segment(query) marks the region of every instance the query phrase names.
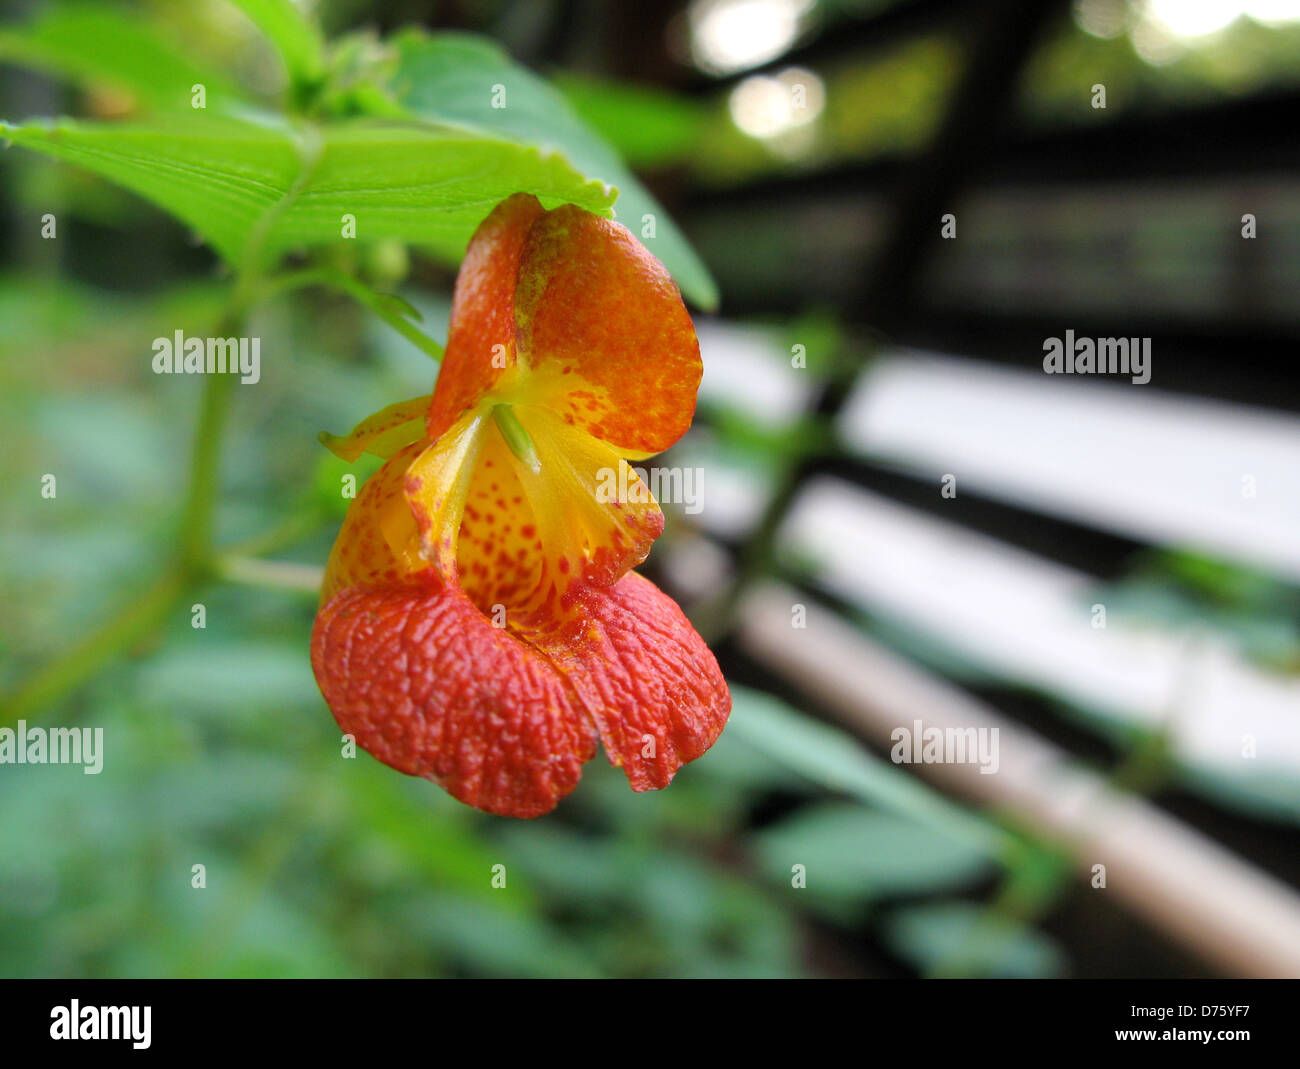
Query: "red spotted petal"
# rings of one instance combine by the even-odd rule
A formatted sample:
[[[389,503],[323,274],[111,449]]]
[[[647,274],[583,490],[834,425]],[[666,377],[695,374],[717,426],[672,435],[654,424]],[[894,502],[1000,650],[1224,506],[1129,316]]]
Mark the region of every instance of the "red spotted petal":
[[[347,589],[331,600],[318,615],[312,638],[312,661],[318,684],[340,727],[377,759],[403,772],[434,780],[460,801],[488,812],[515,817],[536,817],[548,812],[579,783],[582,765],[594,755],[596,743],[590,720],[545,658],[483,616],[458,589],[434,582]]]
[[[330,555],[321,594],[322,605],[347,587],[395,582],[428,567],[421,554],[417,530],[405,492],[407,468],[426,448],[427,442],[421,440],[402,449],[369,478],[350,507]]]
[[[512,616],[542,614],[557,621],[568,615],[570,586],[578,582],[607,587],[644,560],[663,527],[663,516],[647,487],[614,451],[585,432],[564,423],[554,411],[534,406],[517,406],[517,419],[533,440],[540,466],[534,471],[511,452],[494,420],[467,415],[408,467],[407,498],[424,540],[425,555],[444,580],[455,574],[470,599],[486,614],[501,606]]]
[[[611,762],[622,767],[634,791],[665,788],[681,766],[706,752],[723,730],[731,708],[729,690],[712,653],[673,600],[639,574],[629,573],[610,589],[586,591],[584,606],[588,614],[585,637],[572,645],[548,640],[543,646],[595,722]]]
[[[520,407],[519,418],[535,440],[541,468],[533,472],[513,455],[492,420],[471,411],[434,443],[422,440],[400,450],[369,479],[348,512],[328,564],[322,598],[323,602],[348,586],[381,584],[432,571],[445,582],[456,581],[485,614],[501,604],[514,615],[540,613],[559,622],[571,604],[569,589],[575,582],[607,587],[644,560],[663,527],[663,517],[652,495],[625,461],[603,443],[564,422],[550,409]]]
[[[544,213],[539,201],[529,194],[515,194],[498,205],[474,233],[456,279],[446,352],[429,411],[427,426],[430,438],[439,437],[504,376],[515,364],[515,294],[523,245],[533,223]]]
[[[541,464],[539,473],[524,472],[522,483],[539,533],[539,553],[547,567],[536,605],[553,598],[556,613],[564,604],[570,585],[577,581],[601,587],[608,587],[646,558],[652,545],[663,531],[664,518],[655,499],[631,467],[606,445],[589,434],[563,422],[554,411],[538,406],[519,406],[518,419],[534,439]]]
[[[401,449],[369,478],[349,509],[328,561],[322,592],[322,604],[347,587],[401,581],[433,571],[445,580],[455,579],[455,533],[480,444],[482,417],[467,415],[436,443],[423,438]]]
[[[459,583],[473,602],[487,615],[529,602],[542,583],[548,561],[522,479],[530,474],[510,451],[497,427],[489,421],[483,433],[483,443],[462,515],[456,557]]]
[[[555,408],[567,422],[574,423],[615,448],[644,456],[669,448],[685,431],[692,421],[702,368],[695,331],[677,287],[665,268],[625,227],[568,204],[534,220],[523,248],[514,310],[521,361],[530,373],[520,387],[531,401]]]

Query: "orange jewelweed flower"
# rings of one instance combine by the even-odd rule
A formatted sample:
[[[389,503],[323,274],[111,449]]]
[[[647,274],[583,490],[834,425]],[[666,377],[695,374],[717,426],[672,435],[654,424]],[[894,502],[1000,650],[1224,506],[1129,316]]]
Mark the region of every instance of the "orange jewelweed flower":
[[[713,655],[673,601],[632,569],[643,561],[664,526],[660,508],[628,464],[670,447],[691,424],[702,367],[694,328],[674,282],[660,263],[622,226],[570,205],[546,212],[532,195],[517,194],[498,205],[472,238],[456,283],[445,358],[433,395],[391,406],[329,445],[349,461],[367,450],[387,459],[351,506],[329,559],[312,640],[312,663],[319,686],[340,727],[376,758],[405,773],[434,780],[462,802],[492,813],[531,818],[548,812],[575,787],[599,740],[637,792],[665,787],[683,764],[702,755],[721,733],[730,709],[730,695]]]

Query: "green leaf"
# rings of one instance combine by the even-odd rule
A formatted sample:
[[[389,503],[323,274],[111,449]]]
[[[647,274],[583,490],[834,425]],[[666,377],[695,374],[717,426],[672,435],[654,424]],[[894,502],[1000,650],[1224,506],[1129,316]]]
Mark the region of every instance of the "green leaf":
[[[688,298],[708,311],[717,307],[717,288],[708,271],[664,209],[636,179],[608,145],[588,129],[557,89],[514,62],[492,42],[463,33],[431,36],[409,29],[392,38],[399,60],[389,86],[397,102],[416,117],[510,137],[520,143],[557,149],[582,173],[619,189],[615,217],[628,226],[665,265]],[[655,236],[649,237],[642,224],[646,215],[653,216]]]
[[[476,900],[437,891],[410,911],[404,922],[409,937],[430,943],[478,975],[559,978],[598,978],[602,972],[585,947],[566,937],[561,931],[526,913],[504,911],[496,899]]]
[[[28,148],[93,170],[165,208],[197,231],[233,266],[248,267],[291,249],[342,243],[343,216],[354,215],[358,240],[397,238],[425,245],[452,261],[459,260],[477,224],[501,200],[517,190],[534,193],[549,207],[569,201],[594,212],[606,212],[613,198],[598,182],[587,180],[558,155],[545,156],[535,148],[463,130],[368,120],[300,130],[207,115],[158,119],[147,124],[96,124],[62,121],[54,125],[0,126],[0,135]]]
[[[985,854],[958,839],[897,815],[869,810],[851,803],[828,803],[807,808],[755,836],[760,864],[772,879],[789,883],[793,864],[805,865],[808,897],[835,908],[888,895],[924,893],[964,886],[992,871]]]
[[[696,145],[703,129],[705,109],[698,101],[655,89],[560,72],[552,79],[580,118],[619,152],[625,162],[633,166],[660,166],[685,160]]]
[[[1061,976],[1066,970],[1065,959],[1060,949],[1052,940],[1035,929],[1013,920],[989,914],[977,906],[964,902],[944,902],[898,910],[886,922],[885,937],[895,951],[926,971],[956,971],[959,975],[1004,978],[1036,978]]]
[[[852,736],[807,718],[768,694],[732,685],[733,710],[727,729],[828,790],[843,792],[859,800],[891,810],[990,855],[1000,852],[1005,842],[996,828],[969,814],[897,768],[867,753]]]
[[[221,74],[194,64],[184,53],[157,33],[149,23],[98,4],[70,3],[44,9],[40,15],[24,24],[0,30],[0,60],[35,69],[85,85],[106,85],[132,95],[136,103],[152,111],[191,110],[191,90],[196,83],[205,86],[207,108],[218,112],[239,104],[241,95]]]
[[[319,84],[324,77],[325,67],[325,43],[319,27],[312,21],[290,0],[232,0],[275,46],[285,65],[291,84],[299,90],[309,89]]]

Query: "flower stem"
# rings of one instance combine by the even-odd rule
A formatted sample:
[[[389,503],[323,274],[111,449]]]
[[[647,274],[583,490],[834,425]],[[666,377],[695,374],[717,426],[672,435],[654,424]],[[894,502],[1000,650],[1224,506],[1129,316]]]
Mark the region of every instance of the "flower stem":
[[[222,555],[215,561],[215,573],[220,578],[232,582],[306,592],[315,595],[319,593],[324,577],[324,571],[320,566],[283,561],[270,561],[235,555]]]

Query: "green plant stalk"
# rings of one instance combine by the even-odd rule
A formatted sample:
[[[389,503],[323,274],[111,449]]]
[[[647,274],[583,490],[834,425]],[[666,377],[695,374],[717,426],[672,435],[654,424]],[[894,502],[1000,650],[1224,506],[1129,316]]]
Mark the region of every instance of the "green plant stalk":
[[[736,614],[743,596],[757,580],[778,570],[776,545],[778,533],[799,490],[802,465],[818,453],[829,452],[829,448],[806,443],[785,457],[775,477],[772,493],[756,527],[747,539],[739,557],[734,575],[721,592],[706,602],[692,608],[689,616],[698,631],[710,645],[720,642],[734,628]]]
[[[1071,881],[1072,867],[1068,854],[1045,839],[1038,837],[1032,840],[1021,861],[1010,861],[995,893],[961,944],[954,948],[945,959],[936,963],[925,975],[932,979],[977,978],[984,975],[979,966],[977,949],[983,937],[993,934],[1005,923],[1027,925],[1038,923],[1048,914]],[[1037,856],[1038,865],[1029,864]]]
[[[233,376],[214,375],[205,377],[201,405],[194,438],[186,504],[182,519],[180,538],[180,561],[182,569],[196,579],[205,579],[210,569],[215,526],[215,510],[220,483],[221,443],[234,382]]]
[[[0,726],[10,725],[23,718],[41,714],[65,694],[80,686],[122,651],[152,634],[187,596],[210,576],[216,500],[219,488],[221,444],[232,385],[232,376],[205,376],[199,416],[194,434],[187,498],[180,524],[179,551],[157,580],[130,605],[43,665],[0,704]],[[221,334],[240,331],[243,320],[243,287],[239,287],[232,308],[221,320]]]
[[[286,561],[271,561],[230,554],[224,554],[216,558],[214,564],[216,577],[226,581],[248,585],[297,591],[317,596],[320,591],[324,577],[324,569],[319,566]]]
[[[309,502],[271,527],[245,539],[223,547],[221,553],[223,557],[259,558],[298,543],[314,534],[328,519],[327,510],[313,502]]]
[[[409,319],[393,308],[394,299],[388,295],[377,293],[356,279],[340,270],[330,267],[314,267],[286,273],[272,283],[267,296],[313,285],[330,286],[343,292],[370,310],[379,318],[435,361],[441,363],[445,351],[443,347],[411,323]]]
[[[765,576],[779,571],[778,536],[803,483],[807,465],[818,458],[833,457],[843,452],[832,421],[818,404],[813,404],[803,415],[796,447],[783,457],[783,462],[775,476],[773,490],[754,529],[747,538],[739,558],[734,576],[723,591],[691,612],[692,623],[709,644],[719,642],[734,630],[736,615],[744,595],[755,582]],[[860,360],[840,346],[829,353],[830,369],[822,388],[828,397],[848,390],[870,358],[870,353]]]
[[[215,518],[220,486],[222,444],[233,387],[232,376],[206,376],[194,435],[186,500],[179,526],[178,553],[157,579],[136,600],[34,672],[0,703],[0,727],[43,713],[60,698],[85,682],[123,651],[153,633],[185,599],[213,578],[302,590],[320,585],[314,573],[271,562],[264,564],[241,556],[217,557],[215,550]],[[444,349],[407,320],[383,296],[334,268],[308,268],[265,279],[246,271],[237,279],[229,310],[220,318],[217,335],[241,334],[249,307],[278,294],[313,284],[331,285],[356,299],[436,361],[441,361]],[[241,548],[268,548],[259,538]]]
[[[105,623],[76,642],[29,677],[0,707],[0,727],[12,727],[20,720],[41,713],[63,695],[88,680],[122,651],[152,634],[182,600],[191,583],[182,570],[173,567],[168,569],[128,607]]]

